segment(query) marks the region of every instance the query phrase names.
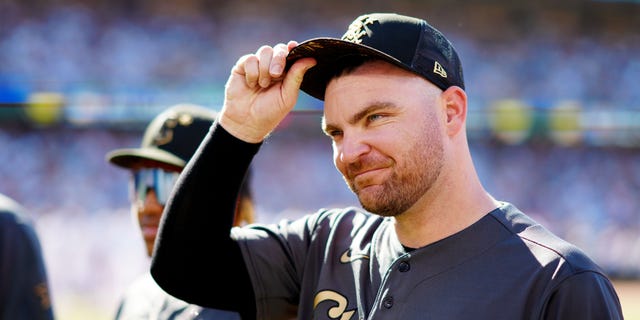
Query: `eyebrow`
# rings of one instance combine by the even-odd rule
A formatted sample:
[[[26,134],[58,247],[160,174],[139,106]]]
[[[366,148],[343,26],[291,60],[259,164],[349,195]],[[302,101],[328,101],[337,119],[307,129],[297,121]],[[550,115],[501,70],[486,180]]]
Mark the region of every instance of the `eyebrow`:
[[[381,110],[390,109],[398,109],[397,105],[391,102],[374,102],[368,106],[351,116],[347,123],[354,124],[360,121],[364,118],[373,113],[375,113]],[[337,126],[330,124],[326,122],[326,119],[323,115],[322,122],[322,128],[325,133],[335,130],[340,130]]]

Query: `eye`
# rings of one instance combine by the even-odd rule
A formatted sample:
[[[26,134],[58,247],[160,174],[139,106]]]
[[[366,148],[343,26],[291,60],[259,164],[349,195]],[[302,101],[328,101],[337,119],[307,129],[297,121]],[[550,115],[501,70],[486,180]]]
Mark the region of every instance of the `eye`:
[[[382,119],[384,116],[381,114],[371,114],[367,116],[367,122],[373,122],[377,120]]]
[[[325,131],[325,134],[333,139],[334,139],[342,135],[344,133],[340,130],[328,130],[330,131]]]

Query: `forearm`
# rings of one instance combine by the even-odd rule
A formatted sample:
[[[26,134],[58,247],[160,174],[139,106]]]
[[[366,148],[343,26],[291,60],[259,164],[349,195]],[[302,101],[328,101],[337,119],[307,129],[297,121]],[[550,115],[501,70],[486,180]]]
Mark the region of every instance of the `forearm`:
[[[239,303],[253,302],[253,293],[249,277],[239,247],[229,236],[233,221],[237,197],[244,177],[255,154],[261,144],[249,144],[235,138],[218,125],[214,125],[182,173],[172,196],[166,205],[151,263],[151,273],[158,284],[170,294],[187,301],[205,306],[234,308]],[[233,280],[237,284],[220,291],[220,276]],[[215,259],[206,256],[215,254]]]

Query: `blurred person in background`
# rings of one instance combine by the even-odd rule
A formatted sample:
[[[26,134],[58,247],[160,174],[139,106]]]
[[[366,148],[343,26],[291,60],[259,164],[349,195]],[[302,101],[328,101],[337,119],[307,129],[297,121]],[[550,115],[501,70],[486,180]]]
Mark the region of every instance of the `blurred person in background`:
[[[216,112],[197,105],[187,104],[179,104],[169,108],[154,118],[148,125],[145,131],[140,148],[129,148],[113,150],[106,155],[107,160],[114,165],[131,171],[130,193],[132,213],[136,219],[146,246],[146,255],[152,256],[160,221],[166,201],[181,171],[195,152],[200,142],[208,131],[216,117]],[[115,319],[121,320],[132,319],[240,319],[239,314],[227,311],[204,308],[184,302],[167,294],[158,286],[148,273],[138,278],[125,292],[118,307]],[[234,218],[234,225],[248,224],[254,222],[254,211],[252,197],[248,183],[245,183],[238,199],[238,210]],[[204,262],[199,256],[189,257]],[[218,291],[221,288],[211,288]]]
[[[167,204],[151,266],[152,275],[159,285],[176,296],[207,306],[252,311],[255,319],[282,319],[294,313],[303,319],[622,319],[620,301],[610,280],[599,266],[580,249],[550,232],[509,202],[497,200],[485,190],[474,167],[466,132],[468,101],[458,54],[445,36],[422,19],[394,14],[375,13],[357,17],[342,38],[322,38],[261,46],[255,53],[242,56],[232,69],[226,85],[224,104],[216,122],[179,179],[178,185]],[[260,147],[296,104],[300,90],[324,102],[322,129],[332,142],[334,164],[363,207],[323,208],[298,219],[233,228],[234,204],[244,176]],[[210,290],[225,276],[236,284],[223,290]],[[205,251],[215,262],[207,264],[188,258]],[[225,180],[219,179],[219,171],[225,171]]]
[[[12,199],[0,193],[0,319],[30,320],[53,319],[54,317],[45,264],[39,239],[32,221],[22,206]]]

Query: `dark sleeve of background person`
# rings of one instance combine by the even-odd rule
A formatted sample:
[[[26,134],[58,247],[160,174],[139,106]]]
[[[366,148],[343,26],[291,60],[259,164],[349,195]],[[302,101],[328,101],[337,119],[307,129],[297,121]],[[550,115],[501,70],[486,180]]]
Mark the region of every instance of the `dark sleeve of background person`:
[[[44,260],[38,236],[30,221],[23,213],[4,206],[3,198],[0,194],[0,319],[27,319],[31,320],[50,319],[54,318],[48,286],[48,282]]]
[[[183,171],[165,208],[151,263],[151,274],[159,285],[167,292],[185,301],[206,307],[240,312],[243,319],[255,318],[255,298],[249,275],[238,244],[229,237],[233,222],[237,196],[250,164],[261,144],[249,144],[235,138],[215,123]]]

